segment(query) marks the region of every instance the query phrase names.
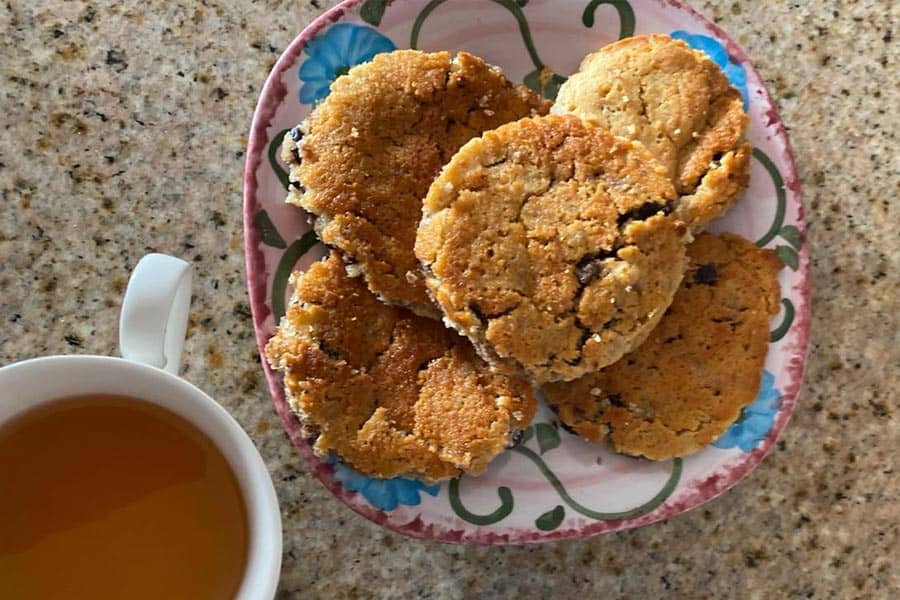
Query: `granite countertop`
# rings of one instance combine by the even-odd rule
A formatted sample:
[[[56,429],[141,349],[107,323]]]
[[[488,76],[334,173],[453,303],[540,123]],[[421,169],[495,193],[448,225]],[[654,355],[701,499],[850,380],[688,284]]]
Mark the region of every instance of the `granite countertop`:
[[[308,474],[272,411],[255,346],[244,278],[241,229],[241,175],[249,125],[262,83],[277,57],[299,30],[330,3],[323,1],[85,1],[15,0],[0,7],[0,191],[0,364],[44,354],[116,352],[117,312],[129,271],[143,254],[154,250],[184,257],[195,267],[193,312],[186,345],[185,376],[225,405],[256,441],[271,471],[281,500],[285,540],[283,597],[568,597],[716,597],[889,598],[900,590],[900,497],[898,399],[900,387],[898,191],[898,32],[900,5],[873,0],[805,2],[700,1],[693,3],[741,42],[764,76],[791,134],[805,195],[814,291],[812,337],[807,373],[796,412],[776,450],[740,486],[695,511],[649,527],[580,541],[520,547],[471,548],[416,541],[386,531],[350,511]]]

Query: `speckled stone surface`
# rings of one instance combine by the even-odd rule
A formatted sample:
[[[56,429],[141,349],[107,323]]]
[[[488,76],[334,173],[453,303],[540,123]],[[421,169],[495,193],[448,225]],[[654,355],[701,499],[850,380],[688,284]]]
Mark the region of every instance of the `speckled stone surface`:
[[[796,2],[743,0],[694,3],[742,43],[765,78],[790,131],[805,192],[814,284],[813,330],[807,374],[796,413],[774,453],[738,487],[691,513],[646,528],[580,541],[510,548],[468,548],[413,541],[380,529],[337,502],[303,467],[271,408],[258,361],[246,295],[241,244],[241,176],[247,132],[261,85],[281,50],[329,2],[310,1],[10,1],[0,7],[0,364],[47,353],[116,353],[117,311],[130,268],[148,251],[171,253],[192,261],[196,270],[192,313],[183,374],[230,409],[259,446],[277,485],[286,530],[282,597],[484,597],[697,598],[702,597],[893,598],[900,588],[900,492],[898,391],[900,387],[900,274],[898,119],[900,4],[880,0]]]

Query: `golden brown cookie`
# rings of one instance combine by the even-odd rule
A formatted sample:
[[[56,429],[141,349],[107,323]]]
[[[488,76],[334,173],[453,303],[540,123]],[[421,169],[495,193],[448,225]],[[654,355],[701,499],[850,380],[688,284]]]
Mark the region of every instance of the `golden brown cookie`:
[[[749,184],[751,146],[742,138],[748,122],[740,92],[730,86],[722,71],[704,53],[666,35],[642,35],[624,39],[604,47],[583,60],[578,71],[561,86],[552,112],[556,114],[572,113],[615,134],[642,142],[665,168],[677,191],[676,214],[696,233],[704,229],[708,223],[725,212]]]
[[[584,438],[596,443],[608,436],[617,452],[659,460],[690,454],[713,442],[737,419],[743,407],[753,402],[759,389],[760,376],[768,349],[770,318],[778,312],[780,290],[776,274],[783,266],[772,250],[763,250],[734,234],[715,235],[703,233],[687,248],[690,266],[670,308],[644,343],[617,363],[571,382],[551,384],[542,388],[550,405],[558,414],[562,423]]]
[[[659,320],[677,289],[684,269],[684,225],[668,215],[675,189],[642,146],[582,123],[576,116],[534,117],[507,124],[467,143],[445,167],[428,192],[416,242],[416,254],[423,263],[427,285],[449,325],[466,335],[494,367],[509,373],[519,368],[536,381],[571,380],[615,361],[641,341]]]
[[[362,474],[383,478],[404,475],[420,477],[430,481],[484,471],[489,461],[510,444],[511,436],[529,424],[537,407],[533,389],[523,380],[492,373],[466,340],[443,327],[439,321],[416,316],[408,311],[381,303],[359,278],[349,278],[336,251],[329,258],[293,275],[294,297],[277,333],[269,342],[265,351],[271,367],[283,373],[285,392],[291,406],[301,420],[306,435],[315,437],[313,449],[321,457],[334,452]]]
[[[449,52],[426,53],[407,49],[378,55],[372,61],[355,67],[332,84],[330,93],[292,135],[286,136],[281,157],[290,165],[292,188],[286,200],[316,215],[315,227],[321,241],[340,249],[353,275],[362,274],[370,290],[387,303],[408,307],[421,315],[439,318],[438,311],[428,299],[413,251],[416,228],[421,217],[421,202],[438,171],[465,142],[484,131],[525,116],[546,113],[550,105],[523,86],[512,84],[496,69],[479,58],[460,51],[454,58]]]

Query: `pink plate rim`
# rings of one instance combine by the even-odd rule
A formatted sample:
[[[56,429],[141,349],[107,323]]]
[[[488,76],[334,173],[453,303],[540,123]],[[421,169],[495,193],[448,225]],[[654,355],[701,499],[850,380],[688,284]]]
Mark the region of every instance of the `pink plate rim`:
[[[265,154],[267,141],[266,131],[287,91],[280,80],[283,73],[294,65],[308,41],[327,26],[338,21],[351,9],[366,0],[344,0],[317,17],[297,35],[280,56],[266,80],[253,116],[243,174],[243,224],[246,277],[258,349],[273,403],[286,431],[308,466],[327,489],[355,512],[388,529],[414,538],[473,545],[503,545],[555,541],[578,538],[639,527],[670,518],[713,500],[740,482],[770,453],[790,418],[796,404],[809,350],[810,322],[809,244],[804,243],[799,253],[799,284],[796,288],[807,310],[798,311],[792,327],[797,333],[797,348],[787,367],[792,381],[782,391],[782,406],[769,434],[760,447],[747,454],[739,464],[721,468],[693,486],[693,492],[674,502],[668,501],[650,513],[631,519],[594,522],[581,528],[545,532],[510,527],[507,533],[479,529],[475,532],[447,528],[434,523],[426,524],[419,516],[404,525],[390,521],[388,514],[367,504],[354,502],[355,493],[344,490],[340,483],[331,478],[331,467],[314,455],[309,445],[299,434],[299,425],[295,417],[276,400],[282,395],[280,376],[269,368],[264,357],[266,341],[261,325],[269,315],[264,259],[257,249],[262,240],[252,221],[258,209],[256,171]],[[807,232],[801,191],[793,151],[786,131],[769,90],[762,85],[762,100],[770,107],[767,112],[768,124],[784,142],[784,160],[788,167],[783,174],[785,187],[793,192],[796,198],[797,227],[805,241]],[[691,6],[679,0],[655,0],[662,6],[670,6],[689,14],[692,19],[725,44],[727,51],[759,80],[763,81],[746,54],[722,29]]]

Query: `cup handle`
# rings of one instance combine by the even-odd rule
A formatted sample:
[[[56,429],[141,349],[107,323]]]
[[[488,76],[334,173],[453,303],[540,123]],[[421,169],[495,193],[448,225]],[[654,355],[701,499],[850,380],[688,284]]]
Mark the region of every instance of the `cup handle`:
[[[121,354],[125,359],[150,365],[177,374],[185,338],[191,293],[191,271],[188,262],[167,255],[154,253],[144,256],[133,270],[125,294],[120,315],[119,332],[119,343]]]

